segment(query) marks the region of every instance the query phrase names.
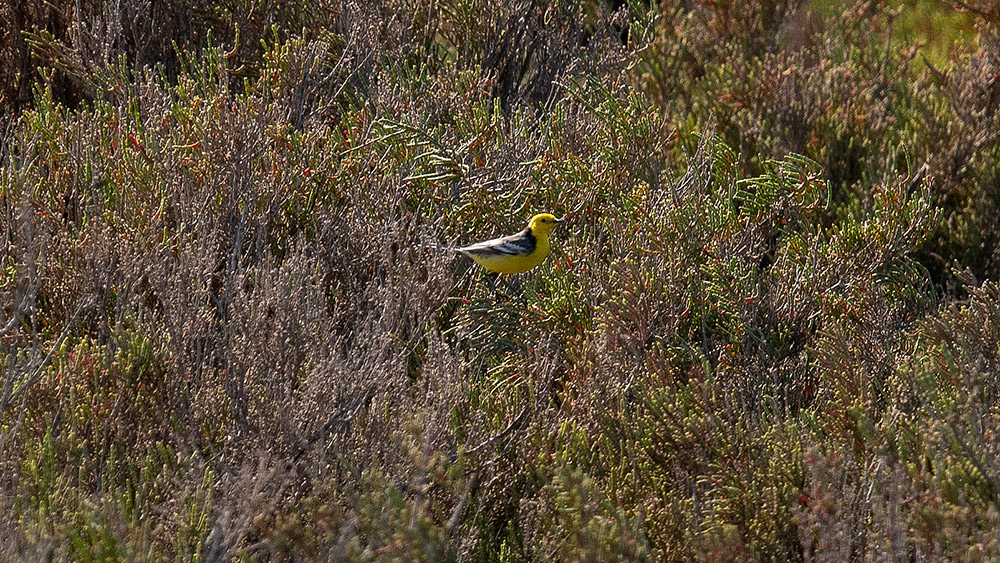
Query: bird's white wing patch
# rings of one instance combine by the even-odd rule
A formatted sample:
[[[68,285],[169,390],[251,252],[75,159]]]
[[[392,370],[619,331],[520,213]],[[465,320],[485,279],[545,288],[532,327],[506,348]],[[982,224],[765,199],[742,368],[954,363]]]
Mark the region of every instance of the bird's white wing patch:
[[[533,246],[528,238],[519,236],[517,237],[507,237],[490,240],[457,249],[459,252],[474,254],[515,255],[524,255],[529,254],[533,250]]]

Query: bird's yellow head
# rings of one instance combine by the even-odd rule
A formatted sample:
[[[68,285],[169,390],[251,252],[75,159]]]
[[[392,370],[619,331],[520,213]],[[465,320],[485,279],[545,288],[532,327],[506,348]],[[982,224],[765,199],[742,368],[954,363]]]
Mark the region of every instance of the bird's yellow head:
[[[558,219],[551,214],[547,213],[539,214],[532,217],[528,225],[532,232],[537,235],[545,235],[557,224],[563,222],[563,219]]]

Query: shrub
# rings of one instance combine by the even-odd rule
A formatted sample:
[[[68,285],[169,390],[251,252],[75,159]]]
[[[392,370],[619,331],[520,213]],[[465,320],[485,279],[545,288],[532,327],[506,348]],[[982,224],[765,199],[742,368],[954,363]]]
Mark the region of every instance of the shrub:
[[[0,192],[4,241],[0,279],[2,557],[7,559],[266,560],[796,560],[993,558],[997,548],[995,417],[998,298],[994,272],[996,18],[988,6],[972,6],[952,52],[921,57],[919,25],[901,12],[864,2],[824,16],[799,3],[387,2],[256,4],[247,12],[215,4],[82,3],[0,8],[0,17],[22,33],[0,40],[2,93]],[[475,266],[438,248],[514,231],[539,210],[567,215],[543,266],[492,289]],[[163,11],[157,30],[125,25],[144,10]]]

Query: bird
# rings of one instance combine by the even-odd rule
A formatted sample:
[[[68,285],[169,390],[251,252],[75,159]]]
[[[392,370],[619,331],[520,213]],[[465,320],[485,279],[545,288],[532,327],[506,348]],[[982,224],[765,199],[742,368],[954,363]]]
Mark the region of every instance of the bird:
[[[549,252],[550,248],[548,237],[550,229],[565,220],[548,213],[542,213],[533,216],[524,230],[512,235],[480,242],[470,245],[451,249],[473,260],[493,274],[517,274],[526,272],[541,264]]]

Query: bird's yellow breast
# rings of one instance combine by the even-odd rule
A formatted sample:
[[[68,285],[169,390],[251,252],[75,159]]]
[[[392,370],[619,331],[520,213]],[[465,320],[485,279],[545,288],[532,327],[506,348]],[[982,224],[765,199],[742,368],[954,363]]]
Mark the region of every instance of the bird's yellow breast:
[[[541,264],[549,252],[549,246],[547,237],[538,237],[534,251],[525,255],[469,255],[475,261],[488,270],[503,274],[517,274],[526,272]]]

